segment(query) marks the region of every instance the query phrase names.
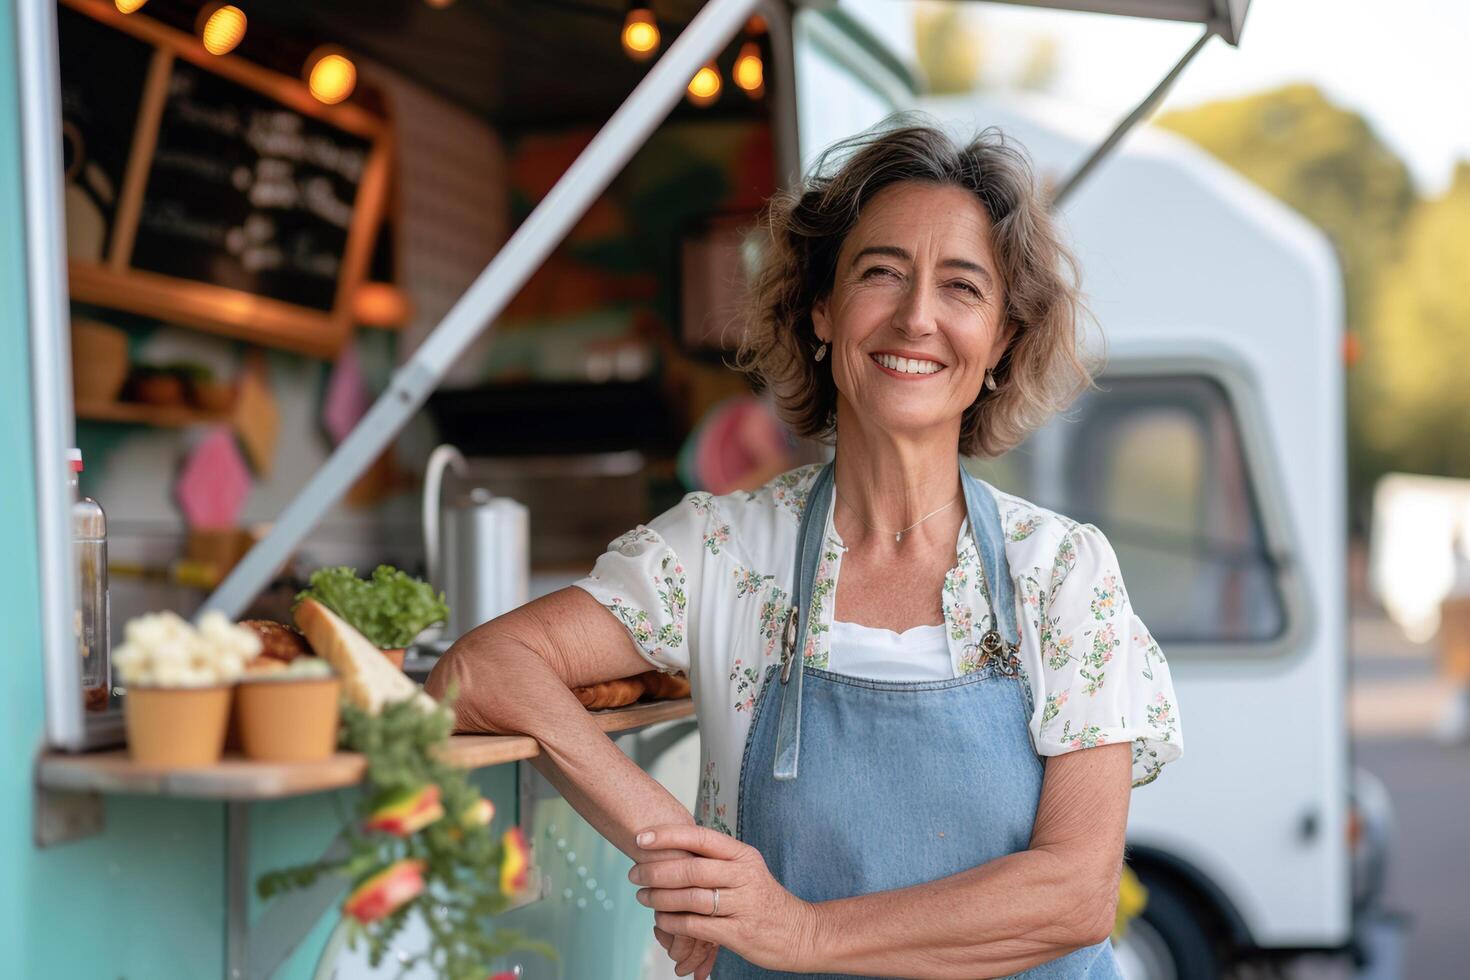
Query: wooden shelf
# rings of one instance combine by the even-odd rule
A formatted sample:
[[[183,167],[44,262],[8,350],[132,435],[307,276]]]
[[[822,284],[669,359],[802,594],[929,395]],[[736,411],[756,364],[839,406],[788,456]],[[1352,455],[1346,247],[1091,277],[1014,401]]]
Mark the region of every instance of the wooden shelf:
[[[142,424],[163,427],[182,427],[198,424],[224,424],[230,421],[230,412],[208,411],[184,405],[157,405],[124,402],[96,403],[78,402],[75,407],[75,414],[78,419],[97,421]]]
[[[316,763],[267,763],[230,755],[214,766],[164,770],[139,765],[122,749],[75,755],[48,752],[36,763],[39,786],[59,791],[165,796],[183,798],[242,801],[277,799],[356,785],[363,777],[366,762],[359,754],[342,752]],[[467,769],[476,769],[538,756],[539,744],[529,736],[456,735],[449,740],[448,759]],[[664,721],[694,717],[694,705],[689,697],[590,712],[604,732],[624,731]]]

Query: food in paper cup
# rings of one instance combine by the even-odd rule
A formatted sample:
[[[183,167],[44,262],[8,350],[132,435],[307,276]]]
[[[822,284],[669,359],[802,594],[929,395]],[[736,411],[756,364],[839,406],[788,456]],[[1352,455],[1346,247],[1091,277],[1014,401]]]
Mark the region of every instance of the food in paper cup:
[[[247,663],[260,653],[260,639],[250,630],[237,626],[221,613],[213,611],[203,614],[196,627],[170,610],[142,615],[130,621],[125,628],[125,641],[112,655],[112,663],[124,684],[131,687],[200,688],[232,684],[243,674]]]
[[[240,681],[261,682],[320,680],[332,678],[337,675],[327,660],[314,656],[305,656],[289,662],[282,661],[262,656],[250,661]]]
[[[236,686],[235,707],[240,746],[249,759],[278,762],[309,762],[329,758],[336,750],[342,686],[328,663],[315,657],[300,657],[288,664],[277,662],[270,669],[249,671]]]

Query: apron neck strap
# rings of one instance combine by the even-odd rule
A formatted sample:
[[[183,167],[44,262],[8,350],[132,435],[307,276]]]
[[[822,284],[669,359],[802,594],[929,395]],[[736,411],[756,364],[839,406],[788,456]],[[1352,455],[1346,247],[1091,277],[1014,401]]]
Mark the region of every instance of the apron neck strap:
[[[809,487],[799,526],[792,584],[792,605],[783,635],[781,672],[782,700],[777,729],[774,777],[781,780],[797,778],[800,734],[800,707],[806,641],[810,630],[811,596],[826,540],[826,527],[834,498],[835,464],[830,462],[821,469]],[[1013,655],[1020,646],[1013,587],[1006,558],[1003,528],[996,499],[988,486],[959,465],[970,529],[977,549],[989,599],[992,627],[981,639],[982,652],[991,657],[1001,654],[1002,649]]]

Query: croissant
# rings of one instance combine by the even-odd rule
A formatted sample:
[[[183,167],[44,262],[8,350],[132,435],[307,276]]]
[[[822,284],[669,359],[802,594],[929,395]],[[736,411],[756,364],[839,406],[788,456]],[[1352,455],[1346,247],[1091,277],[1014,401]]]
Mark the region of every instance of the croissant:
[[[641,675],[647,693],[652,697],[658,699],[676,699],[690,696],[691,688],[687,677],[682,674],[672,674],[654,670],[650,670]]]
[[[638,676],[611,680],[572,689],[581,704],[589,710],[621,707],[634,702],[645,693],[644,684]]]

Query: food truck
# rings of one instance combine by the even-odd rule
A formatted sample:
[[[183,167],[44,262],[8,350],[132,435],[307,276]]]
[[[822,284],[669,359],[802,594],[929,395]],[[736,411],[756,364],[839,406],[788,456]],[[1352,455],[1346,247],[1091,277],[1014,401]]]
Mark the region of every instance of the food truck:
[[[1239,42],[1245,0],[1080,0],[1042,5],[1200,23],[1201,37],[1129,117],[1107,127],[1013,100],[927,99],[914,54],[910,4],[769,0],[268,2],[229,7],[178,0],[22,0],[0,13],[0,189],[15,220],[0,231],[7,358],[0,359],[0,439],[16,475],[0,488],[5,618],[13,625],[12,677],[0,689],[10,754],[0,815],[0,932],[17,976],[276,977],[398,975],[430,926],[408,921],[387,961],[371,964],[341,911],[349,880],[329,875],[266,901],[256,891],[262,874],[341,852],[343,819],[367,776],[363,756],[344,751],[310,762],[221,761],[176,769],[140,764],[122,744],[126,697],[108,690],[88,711],[76,621],[95,579],[78,574],[67,449],[81,447],[80,490],[108,510],[104,637],[147,610],[287,618],[295,570],[382,562],[449,575],[423,531],[416,468],[443,439],[468,457],[463,477],[530,506],[521,564],[478,571],[523,600],[577,579],[610,538],[672,502],[683,488],[674,459],[697,420],[741,389],[721,363],[745,233],[764,198],[792,181],[823,147],[900,109],[923,108],[947,123],[1013,129],[1058,191],[1112,348],[1103,387],[1013,455],[976,469],[998,484],[1108,529],[1137,604],[1167,649],[1192,737],[1186,761],[1133,800],[1129,862],[1149,896],[1119,940],[1130,977],[1210,977],[1238,959],[1322,951],[1361,953],[1381,869],[1384,808],[1351,771],[1345,727],[1339,313],[1335,267],[1322,237],[1196,152],[1145,131],[1120,146],[1204,44]],[[493,832],[522,831],[536,872],[532,884],[490,925],[517,930],[555,953],[510,952],[491,965],[526,977],[613,978],[672,975],[625,878],[628,860],[576,814],[532,765],[533,739],[454,736],[446,755],[494,807]],[[692,702],[672,697],[599,712],[604,731],[693,810],[699,757]],[[420,676],[436,645],[411,647],[402,677]],[[1252,288],[1220,290],[1222,269]],[[631,28],[652,17],[661,39]]]

